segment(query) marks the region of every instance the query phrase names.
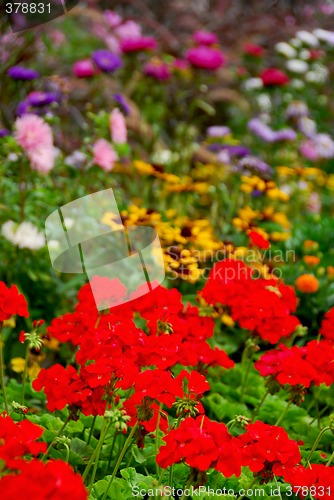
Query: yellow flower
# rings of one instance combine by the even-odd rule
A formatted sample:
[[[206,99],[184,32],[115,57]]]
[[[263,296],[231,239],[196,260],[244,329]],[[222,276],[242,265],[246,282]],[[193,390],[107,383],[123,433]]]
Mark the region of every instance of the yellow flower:
[[[140,173],[149,175],[150,174],[154,174],[154,170],[153,166],[145,162],[140,160],[137,160],[133,162],[135,167]]]
[[[21,373],[24,371],[25,363],[25,359],[21,357],[16,357],[11,359],[11,366],[12,370],[16,373]]]

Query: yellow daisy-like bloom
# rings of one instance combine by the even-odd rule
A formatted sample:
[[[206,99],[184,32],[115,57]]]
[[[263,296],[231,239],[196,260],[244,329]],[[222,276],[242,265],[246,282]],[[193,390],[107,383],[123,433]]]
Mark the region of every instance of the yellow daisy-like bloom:
[[[137,160],[133,163],[138,172],[145,175],[153,175],[155,171],[154,170],[153,166],[148,163],[145,162],[140,160]]]
[[[168,249],[164,249],[163,252],[166,271],[172,273],[172,278],[177,279],[178,278],[189,282],[194,283],[203,276],[204,271],[198,267],[198,263],[197,258],[192,256],[192,251],[187,249],[183,249],[179,246],[173,246]]]
[[[269,234],[269,239],[272,241],[276,241],[276,242],[289,240],[288,239],[292,236],[291,235],[290,233],[281,233],[277,231],[275,231]]]
[[[12,358],[10,362],[11,366],[11,369],[16,373],[21,373],[24,371],[25,363],[25,359],[21,357],[14,357],[16,358]]]

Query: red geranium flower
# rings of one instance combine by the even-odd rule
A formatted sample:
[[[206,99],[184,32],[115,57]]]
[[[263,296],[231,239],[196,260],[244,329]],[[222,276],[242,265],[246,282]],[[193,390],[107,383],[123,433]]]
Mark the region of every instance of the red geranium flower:
[[[23,500],[29,500],[32,498],[35,500],[71,500],[74,498],[77,500],[86,500],[88,495],[80,475],[75,473],[71,467],[66,463],[60,460],[56,460],[45,463],[35,459],[29,462],[25,462],[19,474],[10,474],[0,478],[1,500],[12,500],[16,498]]]
[[[28,318],[29,314],[26,300],[23,294],[20,293],[17,287],[13,284],[9,289],[4,282],[0,282],[0,321],[4,321],[8,319],[12,316],[18,314],[16,315],[22,316]]]
[[[293,467],[300,462],[301,456],[297,442],[290,440],[285,430],[282,427],[272,426],[257,420],[254,424],[248,424],[246,428],[246,432],[237,438],[240,446],[242,465],[248,466],[252,472],[257,473],[261,478],[261,483],[267,482],[273,479],[274,475],[282,476]]]
[[[260,75],[260,77],[262,80],[264,86],[281,86],[286,84],[290,81],[289,80],[288,76],[282,71],[276,68],[268,68],[270,69],[263,70]]]

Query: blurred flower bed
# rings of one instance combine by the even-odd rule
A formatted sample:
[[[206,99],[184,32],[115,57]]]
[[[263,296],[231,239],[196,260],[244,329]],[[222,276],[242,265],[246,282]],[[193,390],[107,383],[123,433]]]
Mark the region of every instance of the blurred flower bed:
[[[251,41],[230,58],[216,34],[207,30],[195,31],[180,50],[164,50],[160,39],[115,11],[86,8],[75,10],[47,30],[2,34],[0,130],[1,248],[0,273],[0,485],[3,497],[120,499],[168,496],[172,498],[251,498],[261,489],[261,498],[282,498],[333,498],[334,366],[334,198],[333,77],[334,32],[321,27],[334,12],[330,4],[315,14],[319,26],[311,31],[297,29],[292,38],[281,39],[272,49]],[[152,226],[160,237],[166,276],[163,284],[149,294],[99,313],[85,274],[62,274],[52,269],[44,232],[46,216],[70,201],[109,188],[114,190],[124,227]],[[107,209],[100,222],[114,230],[119,223]],[[67,228],[76,223],[67,219]]]

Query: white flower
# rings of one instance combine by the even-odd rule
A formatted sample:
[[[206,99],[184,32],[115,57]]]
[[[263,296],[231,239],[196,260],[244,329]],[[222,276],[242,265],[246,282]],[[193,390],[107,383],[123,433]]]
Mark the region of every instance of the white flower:
[[[305,76],[306,81],[310,82],[311,83],[323,83],[327,80],[328,76],[328,71],[326,67],[322,65],[318,64],[314,66],[312,71],[308,71]]]
[[[263,83],[261,78],[250,78],[245,81],[244,86],[245,90],[251,90],[258,89],[263,87]]]
[[[290,83],[292,87],[296,89],[300,89],[304,88],[305,85],[303,81],[299,79],[292,79]]]
[[[302,46],[302,41],[297,38],[293,38],[290,40],[290,44],[294,47],[297,48],[301,48]]]
[[[331,137],[327,134],[321,133],[322,134],[318,134],[315,138],[316,149],[318,153],[321,158],[333,158],[334,154],[334,142]]]
[[[267,94],[261,94],[257,97],[257,101],[259,106],[262,111],[270,111],[271,107],[271,100],[269,95]]]
[[[301,50],[299,54],[299,58],[303,60],[307,60],[310,59],[311,55],[310,51],[306,49],[302,49],[304,50]]]
[[[300,74],[305,73],[308,69],[308,64],[304,61],[297,59],[291,59],[286,63],[286,67],[289,71]]]
[[[334,32],[322,29],[321,30],[320,28],[313,31],[314,37],[315,35],[318,39],[318,40],[326,42],[331,45],[334,45]]]
[[[293,58],[297,56],[297,53],[295,49],[289,44],[285,42],[280,42],[275,45],[275,47],[276,51],[280,54],[288,58]]]
[[[296,37],[300,40],[306,45],[312,47],[316,47],[319,45],[319,41],[317,37],[313,34],[307,31],[303,30],[297,32]]]
[[[10,220],[2,225],[1,231],[4,237],[9,241],[20,248],[26,248],[32,250],[37,250],[45,246],[45,239],[43,233],[40,233],[36,227],[32,223],[28,222],[24,222],[19,225],[11,220]]]

